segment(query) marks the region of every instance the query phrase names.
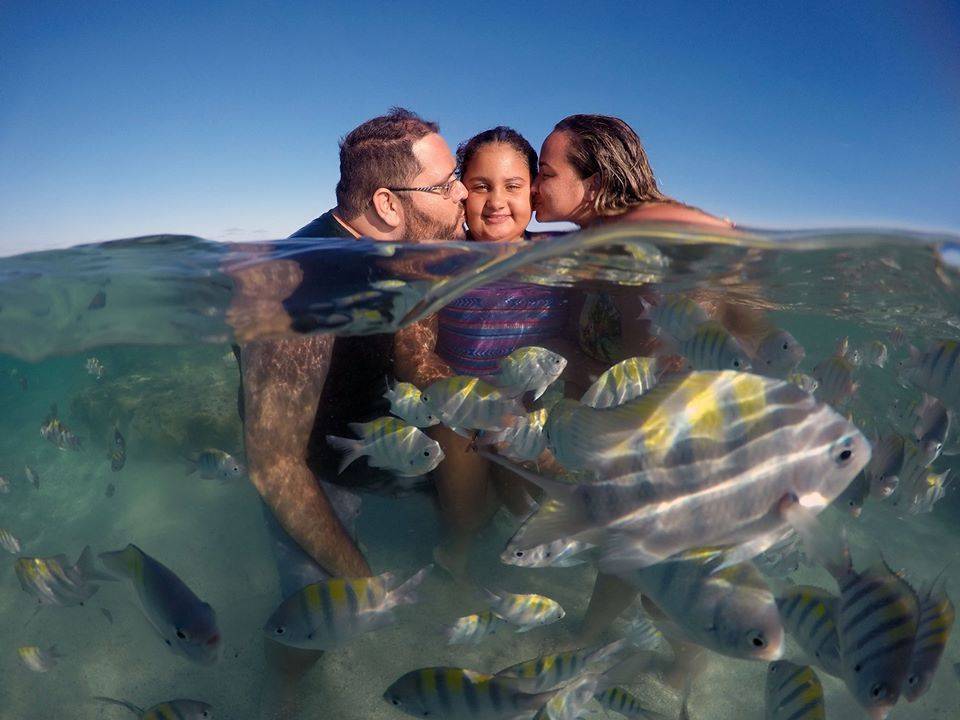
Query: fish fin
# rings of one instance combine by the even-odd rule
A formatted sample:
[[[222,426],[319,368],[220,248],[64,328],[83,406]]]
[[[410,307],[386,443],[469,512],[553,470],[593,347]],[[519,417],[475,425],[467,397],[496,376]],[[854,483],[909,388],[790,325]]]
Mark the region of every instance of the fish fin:
[[[845,528],[838,533],[828,530],[811,511],[795,502],[785,503],[781,511],[784,518],[800,535],[805,553],[814,561],[822,565],[836,578],[845,576],[852,566]]]
[[[432,563],[421,569],[403,583],[388,593],[387,597],[384,604],[386,608],[392,608],[400,605],[417,603],[419,599],[418,589],[433,567]]]
[[[185,474],[189,476],[196,472],[199,467],[199,463],[197,459],[187,456],[183,456],[184,461],[187,463]]]
[[[498,594],[485,587],[480,587],[478,590],[478,595],[481,600],[489,605],[500,602],[501,598]]]
[[[353,462],[365,454],[363,444],[360,440],[353,439],[330,435],[326,436],[327,443],[337,451],[344,454],[339,463],[338,468],[338,474],[340,474]],[[352,423],[349,425],[354,425],[357,423]]]
[[[532,399],[534,402],[538,400],[548,388],[550,384],[547,384],[534,389],[534,393]]]
[[[602,663],[616,658],[626,651],[635,651],[631,643],[625,639],[620,639],[591,651],[585,658],[585,664]]]
[[[128,544],[124,549],[116,551],[105,552],[98,555],[101,562],[107,570],[115,575],[112,579],[129,577],[131,573],[130,567],[132,558],[139,550],[134,544]]]
[[[91,548],[88,544],[83,550],[75,565],[83,577],[87,580],[116,581],[116,577],[110,574],[98,570],[95,564]]]
[[[582,504],[574,496],[576,486],[536,474],[496,454],[481,450],[477,454],[510,470],[519,476],[537,485],[547,493],[550,500],[550,513],[542,512],[547,503],[543,503],[540,509],[531,516],[523,526],[522,549],[527,549],[565,537],[575,535],[591,528],[591,522],[584,512]]]
[[[654,653],[644,650],[629,655],[615,664],[604,672],[599,678],[597,688],[597,693],[618,685],[635,685],[638,677],[649,670],[655,663]]]
[[[610,574],[619,574],[640,568],[644,568],[662,562],[665,558],[645,550],[641,540],[624,533],[611,533],[602,549],[599,564],[600,569]]]
[[[145,711],[141,708],[125,700],[120,700],[102,696],[94,696],[93,699],[105,703],[117,705],[128,709],[139,717],[142,717]]]

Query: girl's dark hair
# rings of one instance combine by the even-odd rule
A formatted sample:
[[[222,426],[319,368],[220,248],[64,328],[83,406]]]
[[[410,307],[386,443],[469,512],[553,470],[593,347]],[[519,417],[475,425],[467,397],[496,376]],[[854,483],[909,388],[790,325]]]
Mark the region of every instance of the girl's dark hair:
[[[466,168],[478,150],[484,146],[493,143],[501,143],[509,146],[516,150],[527,162],[529,168],[531,181],[536,177],[538,165],[538,157],[537,153],[527,140],[518,132],[507,126],[497,126],[497,127],[481,132],[458,146],[457,153],[457,167],[456,171],[458,178],[462,179]]]
[[[570,140],[568,158],[582,180],[597,175],[599,187],[593,205],[596,213],[601,216],[619,215],[633,207],[650,202],[675,202],[660,190],[640,139],[631,127],[621,119],[609,116],[580,114],[568,116],[555,126],[555,130],[567,133]]]

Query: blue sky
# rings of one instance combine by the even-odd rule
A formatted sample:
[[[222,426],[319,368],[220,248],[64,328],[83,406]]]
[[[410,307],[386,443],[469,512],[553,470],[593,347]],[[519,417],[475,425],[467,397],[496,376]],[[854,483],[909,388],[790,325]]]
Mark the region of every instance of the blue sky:
[[[577,2],[391,3],[387,10],[376,3],[43,2],[6,0],[0,8],[0,253],[162,232],[235,240],[285,236],[331,206],[337,173],[337,139],[355,125],[397,103],[438,121],[451,146],[492,125],[512,124],[538,147],[555,122],[571,112],[596,112],[623,116],[641,135],[663,188],[674,197],[746,224],[781,227],[876,224],[960,231],[960,4],[949,0],[849,2]]]

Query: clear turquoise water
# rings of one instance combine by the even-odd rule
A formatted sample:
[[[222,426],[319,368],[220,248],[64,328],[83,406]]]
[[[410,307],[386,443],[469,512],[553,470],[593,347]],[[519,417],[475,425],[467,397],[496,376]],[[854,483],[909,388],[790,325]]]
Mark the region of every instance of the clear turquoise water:
[[[182,456],[206,446],[242,453],[242,429],[236,412],[237,368],[229,347],[240,325],[248,337],[276,336],[275,303],[240,303],[227,268],[293,260],[312,263],[321,278],[291,324],[301,331],[388,332],[436,309],[467,289],[506,275],[536,282],[594,289],[654,282],[669,292],[708,287],[767,310],[777,325],[788,330],[806,347],[805,371],[832,352],[838,338],[848,334],[855,345],[882,338],[897,325],[917,347],[937,338],[960,338],[960,270],[951,262],[954,238],[891,232],[750,233],[723,239],[672,228],[557,239],[522,250],[465,245],[381,245],[304,241],[231,248],[188,237],[143,238],[0,259],[0,473],[10,481],[11,493],[0,497],[0,526],[20,537],[24,555],[76,557],[86,544],[99,553],[134,542],[173,569],[217,611],[225,646],[219,664],[202,668],[170,653],[148,627],[125,585],[106,583],[86,607],[47,607],[31,619],[35,605],[13,575],[13,555],[0,555],[0,718],[122,718],[125,711],[92,703],[91,695],[122,697],[145,707],[176,696],[207,700],[220,718],[261,718],[262,624],[279,602],[276,572],[257,493],[247,481],[221,483],[186,475]],[[380,698],[394,679],[416,667],[449,664],[488,672],[569,644],[590,597],[594,571],[589,565],[566,569],[520,569],[499,564],[498,555],[516,525],[502,514],[480,534],[470,570],[482,584],[549,595],[563,604],[568,616],[557,625],[520,635],[502,634],[479,646],[447,646],[438,626],[479,608],[474,596],[436,572],[426,582],[423,603],[404,611],[397,626],[366,635],[323,658],[298,688],[305,718],[401,718]],[[951,596],[960,588],[960,497],[953,487],[931,514],[901,518],[881,503],[871,503],[848,529],[857,557],[883,556],[921,582],[946,568]],[[407,574],[429,562],[441,532],[432,499],[421,493],[397,499],[364,494],[358,534],[373,570]],[[693,686],[691,718],[760,717],[765,665],[713,656]],[[910,706],[902,699],[891,718],[960,718],[960,684],[952,666],[960,660],[960,640],[955,632],[930,692]],[[895,382],[893,361],[884,369],[864,366],[852,412],[865,427],[882,421],[894,401],[918,396]],[[65,423],[84,439],[80,452],[61,451],[40,437],[39,426],[55,402]],[[632,690],[654,710],[676,716],[678,695],[655,677],[640,677]],[[64,656],[49,673],[34,674],[18,663],[17,646],[53,644]],[[829,718],[864,717],[840,682],[822,673]],[[128,458],[123,470],[112,473],[107,455],[115,422],[125,432]],[[834,588],[824,570],[803,567],[792,579]],[[101,360],[105,372],[99,381],[84,369],[89,357]],[[960,470],[960,456],[939,458],[934,468]],[[41,474],[39,491],[23,477],[27,463]],[[98,291],[106,295],[103,309],[87,308]]]

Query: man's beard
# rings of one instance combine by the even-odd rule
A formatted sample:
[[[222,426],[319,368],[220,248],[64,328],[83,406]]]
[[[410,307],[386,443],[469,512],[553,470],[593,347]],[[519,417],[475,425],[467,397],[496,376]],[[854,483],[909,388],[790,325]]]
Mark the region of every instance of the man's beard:
[[[417,208],[411,200],[405,198],[401,201],[404,209],[405,221],[404,239],[412,241],[439,240],[462,240],[466,237],[463,225],[464,216],[462,210],[458,215],[457,219],[450,224],[431,217]]]

